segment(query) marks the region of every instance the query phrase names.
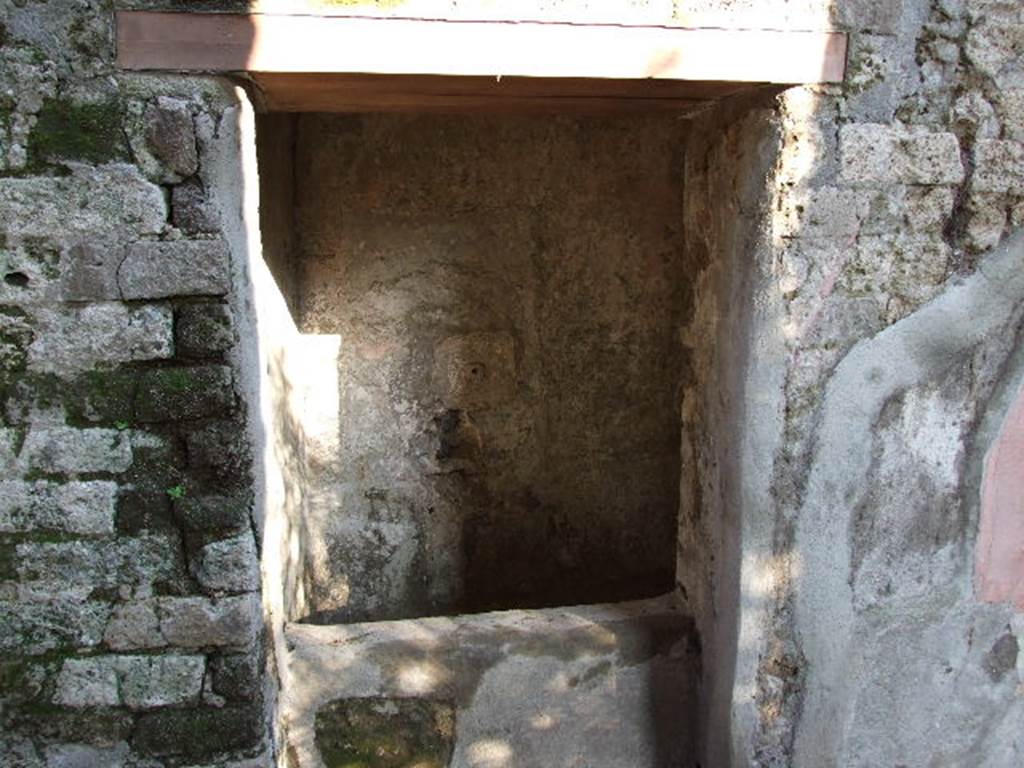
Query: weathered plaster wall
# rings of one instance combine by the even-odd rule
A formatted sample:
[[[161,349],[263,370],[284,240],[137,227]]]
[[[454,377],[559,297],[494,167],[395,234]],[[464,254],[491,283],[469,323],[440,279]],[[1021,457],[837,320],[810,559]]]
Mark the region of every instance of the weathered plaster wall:
[[[316,381],[320,398],[306,401],[319,412],[306,416],[308,599],[315,621],[359,620],[618,600],[670,591],[679,466],[677,395],[686,362],[677,335],[690,288],[682,252],[678,118],[362,117],[302,115],[295,125],[295,269],[297,324],[307,339],[339,336],[339,346],[321,346],[327,358],[299,376]],[[333,404],[333,418],[318,411]]]
[[[227,235],[239,213],[235,200],[219,196],[224,166],[238,171],[234,94],[216,82],[199,78],[126,77],[115,73],[109,4],[53,1],[0,5],[0,401],[3,423],[0,429],[0,762],[8,766],[266,765],[259,563],[252,514],[255,487],[247,437],[252,410],[243,388],[245,351],[238,343],[246,304],[242,244]]]
[[[747,165],[746,183],[764,189],[762,208],[744,208],[750,189],[734,185],[732,158],[766,132],[748,130],[733,114],[707,115],[691,132],[687,152],[687,210],[728,223],[697,234],[711,261],[701,277],[691,337],[729,339],[695,364],[696,386],[684,399],[684,416],[707,428],[685,430],[698,439],[683,467],[701,480],[701,496],[689,505],[706,516],[695,526],[683,525],[680,583],[702,630],[709,720],[707,762],[714,765],[1013,765],[1021,762],[1020,618],[1009,604],[983,604],[973,581],[982,461],[1019,386],[1021,241],[1007,238],[1021,223],[1024,176],[1020,113],[1022,8],[1015,2],[880,3],[836,2],[833,17],[851,31],[850,71],[843,87],[789,89],[777,100],[775,166],[767,177]],[[736,226],[760,234],[741,248],[748,270],[732,269]],[[716,553],[702,574],[691,554],[701,550]],[[750,311],[733,313],[716,296],[730,296]],[[719,529],[721,508],[735,523]]]

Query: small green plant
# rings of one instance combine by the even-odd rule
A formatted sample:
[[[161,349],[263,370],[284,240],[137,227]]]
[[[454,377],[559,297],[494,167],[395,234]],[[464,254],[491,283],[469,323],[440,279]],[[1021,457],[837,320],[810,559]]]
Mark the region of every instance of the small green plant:
[[[178,484],[166,490],[167,495],[172,499],[182,499],[186,494],[186,490],[183,484]]]
[[[114,427],[119,430],[126,430],[129,426],[129,422],[125,420],[118,420],[114,422]]]

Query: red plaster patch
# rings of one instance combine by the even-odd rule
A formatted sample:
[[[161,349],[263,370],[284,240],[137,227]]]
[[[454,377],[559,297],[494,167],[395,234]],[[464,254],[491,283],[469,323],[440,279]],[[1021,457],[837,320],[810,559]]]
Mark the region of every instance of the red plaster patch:
[[[981,516],[975,563],[976,585],[979,598],[987,602],[1012,602],[1018,610],[1024,610],[1024,389],[1018,395],[1009,412],[999,435],[986,456],[981,494]]]

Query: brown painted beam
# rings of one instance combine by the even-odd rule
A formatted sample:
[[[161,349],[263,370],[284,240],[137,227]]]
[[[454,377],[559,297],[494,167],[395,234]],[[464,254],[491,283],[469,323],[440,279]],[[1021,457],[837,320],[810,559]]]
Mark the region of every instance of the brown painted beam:
[[[847,37],[839,32],[702,29],[533,22],[482,21],[478,22],[332,16],[195,14],[122,11],[117,14],[119,63],[123,68],[139,70],[292,73],[343,73],[639,80],[718,81],[789,84],[837,82],[844,76]]]
[[[664,111],[682,112],[751,87],[743,84],[643,80],[639,81],[547,78],[492,78],[437,76],[253,73],[251,79],[259,90],[262,109],[266,111],[365,112],[435,112],[582,113],[595,114]]]

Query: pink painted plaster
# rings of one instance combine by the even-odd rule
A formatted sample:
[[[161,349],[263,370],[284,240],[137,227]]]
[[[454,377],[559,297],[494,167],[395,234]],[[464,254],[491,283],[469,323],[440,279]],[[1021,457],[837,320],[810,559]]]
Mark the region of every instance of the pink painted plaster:
[[[1012,406],[997,438],[986,456],[981,493],[981,516],[975,563],[976,587],[980,599],[987,602],[1012,602],[1017,609],[1024,610],[1024,389],[1021,390]]]

